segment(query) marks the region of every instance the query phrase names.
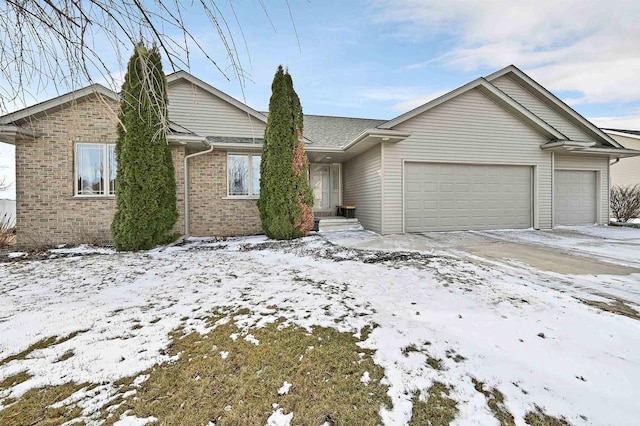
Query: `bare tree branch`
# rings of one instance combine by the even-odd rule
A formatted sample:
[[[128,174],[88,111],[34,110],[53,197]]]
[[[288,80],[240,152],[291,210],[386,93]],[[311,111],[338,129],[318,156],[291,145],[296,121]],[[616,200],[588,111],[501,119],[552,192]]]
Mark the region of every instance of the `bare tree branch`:
[[[189,2],[178,0],[0,0],[0,114],[40,99],[42,93],[52,86],[59,93],[68,92],[95,82],[106,82],[116,91],[116,75],[124,69],[131,50],[141,42],[146,45],[154,45],[161,51],[171,70],[189,69],[195,53],[202,56],[228,80],[232,77],[238,80],[244,100],[246,80],[250,77],[243,65],[234,36],[239,30],[250,66],[249,46],[232,0],[193,0]],[[203,42],[203,35],[189,25],[188,19],[195,15],[206,16],[211,26],[208,32],[216,35],[219,43]],[[153,75],[148,69],[140,79],[149,90],[145,98],[138,101],[161,107],[165,101],[152,91],[157,85],[152,80]],[[159,114],[159,132],[168,133],[169,123]],[[264,0],[257,1],[271,25],[275,29]],[[296,38],[298,34],[288,0],[285,0]],[[225,13],[233,13],[233,27],[225,17]],[[216,44],[223,47],[223,56],[217,54]],[[222,12],[222,3],[230,8]],[[117,116],[117,111],[109,108],[109,112]]]
[[[0,0],[0,79],[4,80],[0,88],[0,114],[19,101],[26,103],[26,97],[38,98],[38,94],[53,86],[59,92],[65,92],[98,81],[112,79],[114,72],[122,70],[129,52],[138,41],[157,45],[164,55],[170,69],[190,69],[193,54],[197,52],[219,70],[225,78],[231,79],[225,70],[231,69],[231,75],[238,79],[242,88],[247,77],[234,38],[234,33],[240,30],[248,56],[249,48],[235,9],[229,0],[200,0],[189,2],[176,0]],[[194,15],[206,15],[226,54],[226,58],[212,54],[218,49],[202,42],[202,35],[194,33],[187,20]],[[218,3],[230,6],[236,25],[230,27]],[[269,17],[263,0],[258,0],[260,6]],[[114,65],[113,55],[118,61]]]

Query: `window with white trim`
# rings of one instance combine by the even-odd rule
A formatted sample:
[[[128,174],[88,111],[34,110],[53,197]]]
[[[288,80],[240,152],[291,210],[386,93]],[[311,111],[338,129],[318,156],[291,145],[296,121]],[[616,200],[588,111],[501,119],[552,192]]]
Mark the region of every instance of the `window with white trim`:
[[[80,196],[114,196],[115,192],[117,165],[115,151],[115,144],[99,143],[77,143],[75,146],[75,195]]]
[[[228,170],[228,196],[237,197],[258,197],[260,194],[260,170],[261,154],[244,153],[240,154],[230,153],[228,156],[227,172]]]

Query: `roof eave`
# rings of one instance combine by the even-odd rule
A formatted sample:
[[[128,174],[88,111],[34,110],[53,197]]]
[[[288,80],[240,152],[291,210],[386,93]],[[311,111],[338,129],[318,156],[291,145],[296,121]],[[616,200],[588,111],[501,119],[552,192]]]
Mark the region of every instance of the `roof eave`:
[[[353,140],[342,147],[342,150],[346,151],[354,147],[360,143],[367,139],[374,138],[378,139],[378,143],[387,142],[396,143],[401,141],[405,139],[411,135],[411,133],[398,131],[394,130],[378,129],[374,128],[375,129],[368,129],[364,131],[358,136]]]
[[[47,113],[54,109],[61,108],[70,103],[91,95],[96,94],[106,97],[114,101],[119,101],[119,95],[115,92],[97,83],[91,85],[65,94],[11,113],[5,115],[0,118],[0,125],[18,122],[29,117]]]
[[[595,146],[597,144],[594,142],[582,142],[566,140],[560,141],[554,141],[541,145],[541,149],[547,151],[552,151],[556,152],[561,151],[571,151],[581,150]]]
[[[546,97],[550,101],[580,124],[595,136],[618,148],[623,148],[620,144],[603,131],[574,110],[556,96],[514,65],[510,65],[489,75],[484,79],[491,81],[510,73],[514,75],[521,81]]]
[[[602,129],[606,134],[618,136],[625,137],[633,139],[637,139],[640,140],[640,135],[611,130],[606,129]]]
[[[0,125],[0,142],[11,144],[14,146],[17,140],[28,139],[35,139],[39,137],[40,133],[30,129],[23,128],[18,126],[10,125]]]
[[[635,157],[640,156],[640,150],[635,150],[623,148],[588,148],[574,151],[575,153],[580,154],[591,154],[606,155],[610,157],[617,158],[622,158]]]
[[[187,135],[169,134],[167,136],[167,140],[170,144],[188,146],[193,145],[202,145],[208,148],[209,144],[205,137],[197,135]]]
[[[337,153],[344,152],[343,148],[338,147],[320,146],[309,146],[305,145],[305,151],[312,152],[328,152]]]

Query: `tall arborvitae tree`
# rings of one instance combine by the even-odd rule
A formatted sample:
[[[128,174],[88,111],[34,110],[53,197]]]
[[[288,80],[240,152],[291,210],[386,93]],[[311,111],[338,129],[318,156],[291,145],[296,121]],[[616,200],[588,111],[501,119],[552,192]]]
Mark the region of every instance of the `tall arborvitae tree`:
[[[293,87],[291,76],[279,65],[272,84],[272,95],[270,99],[268,119],[265,134],[261,165],[260,196],[258,203],[263,230],[270,239],[291,239],[307,235],[313,224],[313,199],[308,180],[308,164],[303,143],[303,115],[300,101]]]
[[[121,94],[121,107],[119,115],[118,138],[116,146],[117,172],[116,194],[117,208],[111,228],[115,247],[119,250],[142,250],[149,249],[165,241],[177,218],[175,174],[170,150],[166,138],[168,121],[166,79],[162,69],[161,58],[157,47],[147,48],[141,43],[136,46],[129,62]]]

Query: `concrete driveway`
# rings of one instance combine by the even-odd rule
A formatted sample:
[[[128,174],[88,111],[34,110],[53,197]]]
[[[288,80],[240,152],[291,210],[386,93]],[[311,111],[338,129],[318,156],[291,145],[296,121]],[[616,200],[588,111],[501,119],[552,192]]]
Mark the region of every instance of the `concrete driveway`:
[[[461,232],[437,232],[381,236],[367,231],[350,231],[346,233],[324,234],[325,238],[347,247],[390,251],[415,250],[432,254],[458,257],[499,274],[507,274],[526,284],[535,283],[565,293],[572,294],[574,298],[602,310],[640,320],[640,229],[617,227],[586,226],[582,227],[564,227],[546,231],[524,230],[469,231]]]
[[[516,266],[527,265],[536,269],[560,274],[583,275],[625,275],[640,273],[640,229],[616,227],[584,226],[586,227],[564,227],[545,231],[526,230],[469,231],[449,232],[431,232],[427,233],[379,236],[371,233],[353,234],[350,247],[389,250],[410,250],[448,252],[472,258],[479,262],[500,262]]]

